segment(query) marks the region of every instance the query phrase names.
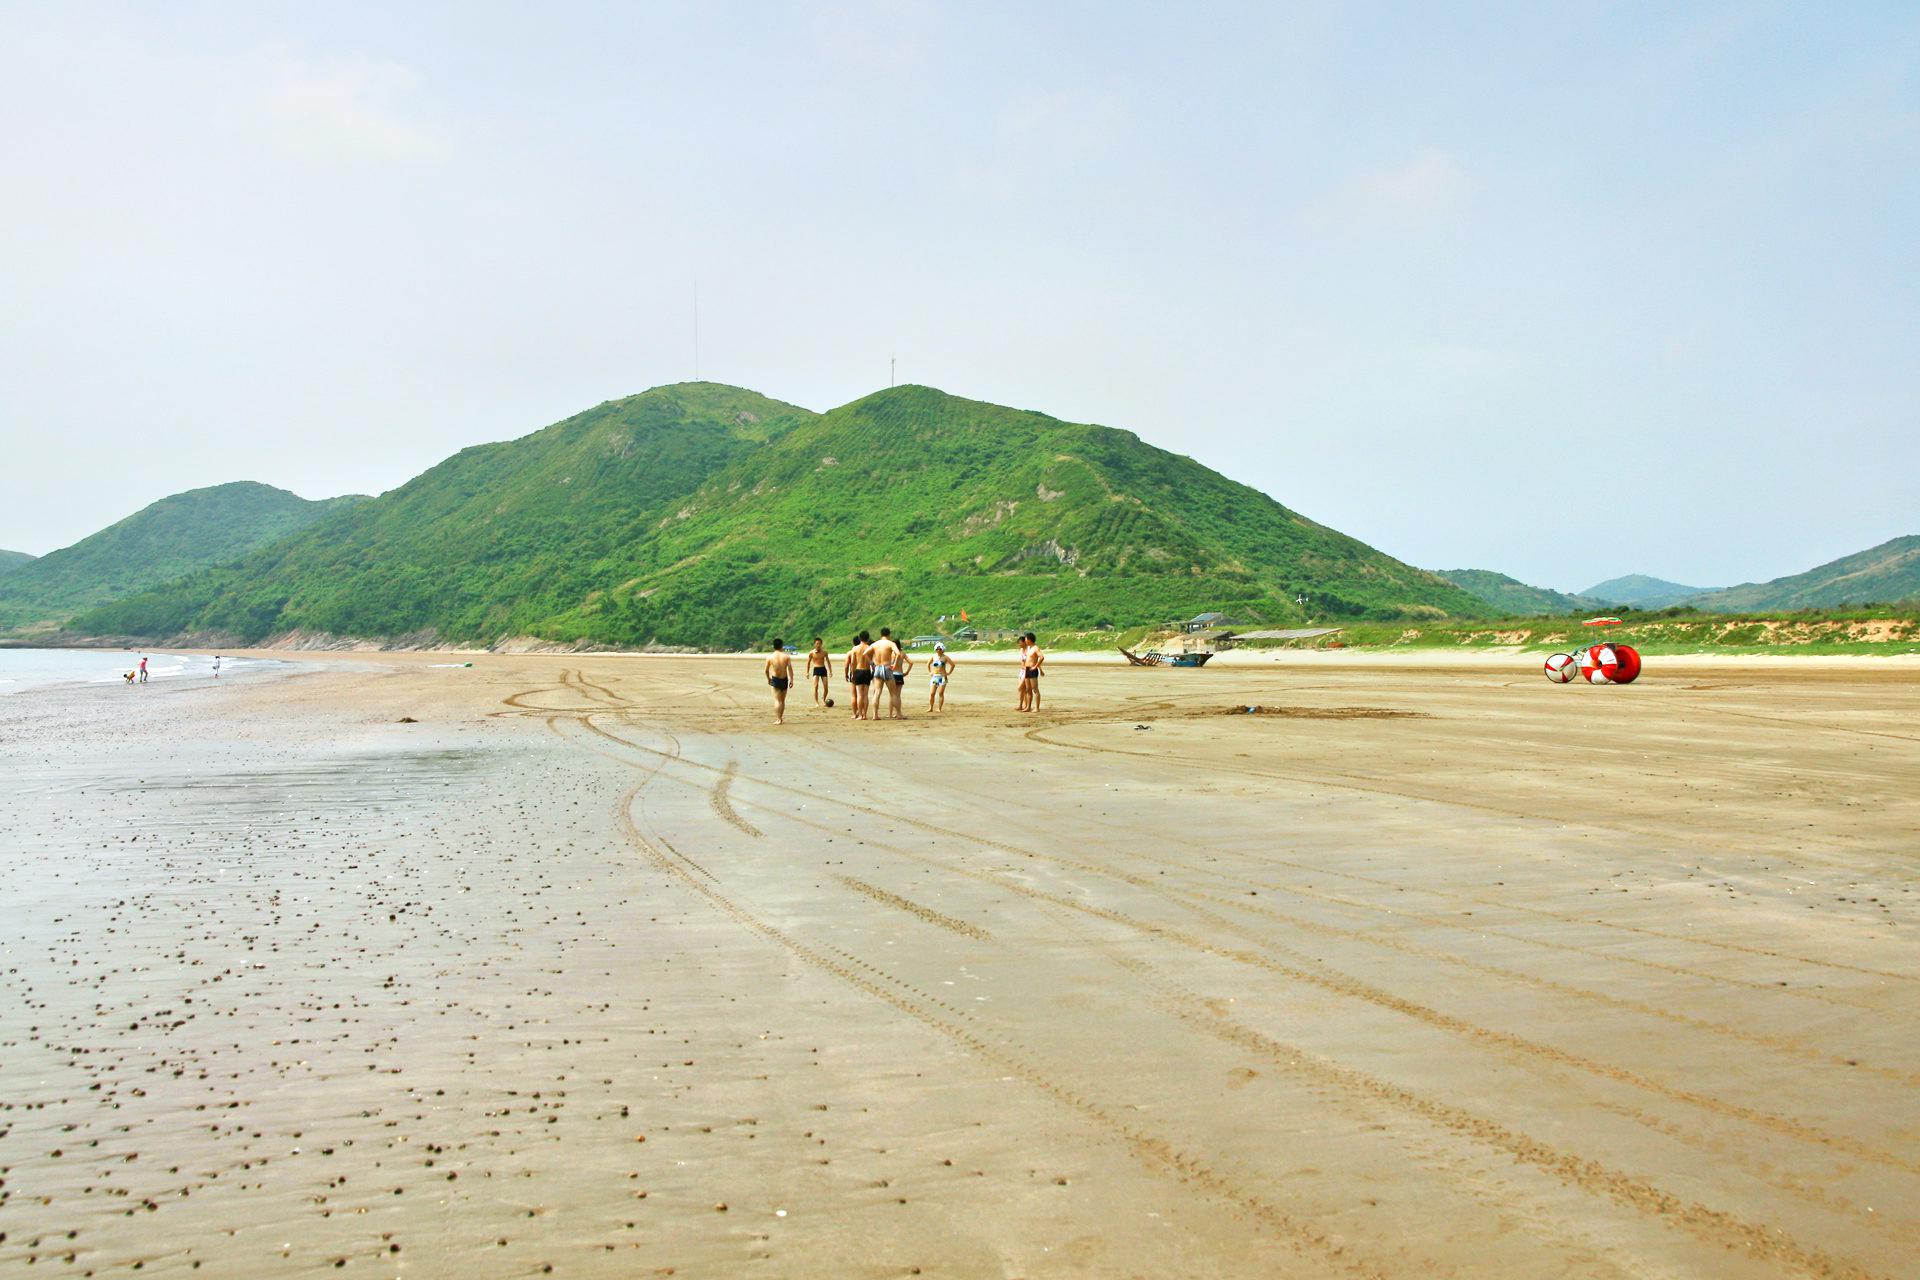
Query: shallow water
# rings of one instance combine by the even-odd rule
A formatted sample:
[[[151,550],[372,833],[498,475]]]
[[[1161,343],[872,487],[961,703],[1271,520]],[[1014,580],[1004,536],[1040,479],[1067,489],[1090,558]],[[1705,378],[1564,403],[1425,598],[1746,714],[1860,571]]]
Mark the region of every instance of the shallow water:
[[[212,680],[214,672],[212,656],[151,651],[80,649],[0,649],[0,695],[15,694],[39,688],[73,684],[111,684],[123,681],[126,672],[135,670],[142,655],[147,656],[149,681]],[[285,665],[271,660],[222,656],[221,678],[258,673]]]

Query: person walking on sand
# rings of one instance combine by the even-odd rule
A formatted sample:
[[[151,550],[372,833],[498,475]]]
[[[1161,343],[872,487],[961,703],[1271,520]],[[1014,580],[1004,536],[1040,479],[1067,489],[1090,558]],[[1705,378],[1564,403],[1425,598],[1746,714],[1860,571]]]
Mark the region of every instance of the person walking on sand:
[[[852,718],[858,720],[866,717],[869,689],[873,676],[871,650],[867,637],[867,633],[863,631],[856,635],[845,659],[843,674],[850,688],[850,700],[852,704]]]
[[[792,676],[792,657],[787,653],[782,639],[777,638],[772,641],[772,650],[765,662],[765,673],[767,682],[774,692],[776,724],[784,724],[784,710]]]
[[[815,705],[824,705],[830,697],[830,657],[821,637],[814,637],[812,650],[808,653],[807,662]]]
[[[943,642],[936,642],[933,655],[929,663],[930,678],[928,712],[944,711],[944,702],[949,678],[955,666],[954,660],[945,651]]]
[[[148,658],[143,654],[139,660],[137,669],[138,671],[138,682],[143,683],[148,682]]]
[[[213,678],[216,680],[220,678],[222,659],[220,655],[215,655],[212,665],[212,670]]]

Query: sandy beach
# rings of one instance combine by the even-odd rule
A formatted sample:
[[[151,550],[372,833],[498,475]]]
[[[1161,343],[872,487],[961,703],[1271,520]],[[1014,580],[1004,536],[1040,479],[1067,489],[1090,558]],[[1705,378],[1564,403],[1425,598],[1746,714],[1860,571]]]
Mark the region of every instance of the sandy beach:
[[[928,719],[916,674],[904,723],[857,724],[796,694],[787,726],[775,729],[757,660],[488,654],[285,654],[292,675],[39,691],[0,700],[0,1269],[19,1275],[744,1276],[1903,1277],[1920,1265],[1920,675],[1911,663],[1655,661],[1631,688],[1550,687],[1533,659],[1260,662],[1183,672],[1058,663],[1040,716],[1015,714],[1009,669],[962,659],[947,716]]]

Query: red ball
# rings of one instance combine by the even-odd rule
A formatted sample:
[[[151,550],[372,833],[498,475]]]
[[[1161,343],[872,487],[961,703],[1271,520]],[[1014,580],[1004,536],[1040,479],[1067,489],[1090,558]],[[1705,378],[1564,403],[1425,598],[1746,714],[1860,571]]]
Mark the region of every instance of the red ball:
[[[1626,645],[1615,645],[1619,668],[1618,674],[1612,677],[1614,682],[1624,684],[1633,682],[1641,672],[1641,658],[1636,649]]]

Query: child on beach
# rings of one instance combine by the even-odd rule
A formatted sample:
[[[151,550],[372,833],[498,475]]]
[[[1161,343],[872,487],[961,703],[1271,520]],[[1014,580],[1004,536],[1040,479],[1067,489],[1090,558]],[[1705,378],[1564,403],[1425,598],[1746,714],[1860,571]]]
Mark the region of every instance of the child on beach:
[[[933,656],[929,661],[930,680],[928,709],[930,713],[943,709],[948,679],[956,664],[946,653],[943,642],[936,642]]]
[[[776,724],[784,724],[784,711],[788,690],[790,686],[792,666],[791,656],[786,652],[783,640],[776,638],[772,644],[772,651],[764,664],[767,682],[774,691]]]
[[[1023,713],[1030,710],[1032,683],[1029,678],[1027,662],[1028,642],[1025,634],[1017,637],[1018,651],[1017,661],[1019,670],[1018,680],[1017,710]]]
[[[902,703],[906,678],[914,668],[915,664],[910,654],[903,649],[897,649],[898,657],[889,691],[890,705],[890,719],[905,719]]]

